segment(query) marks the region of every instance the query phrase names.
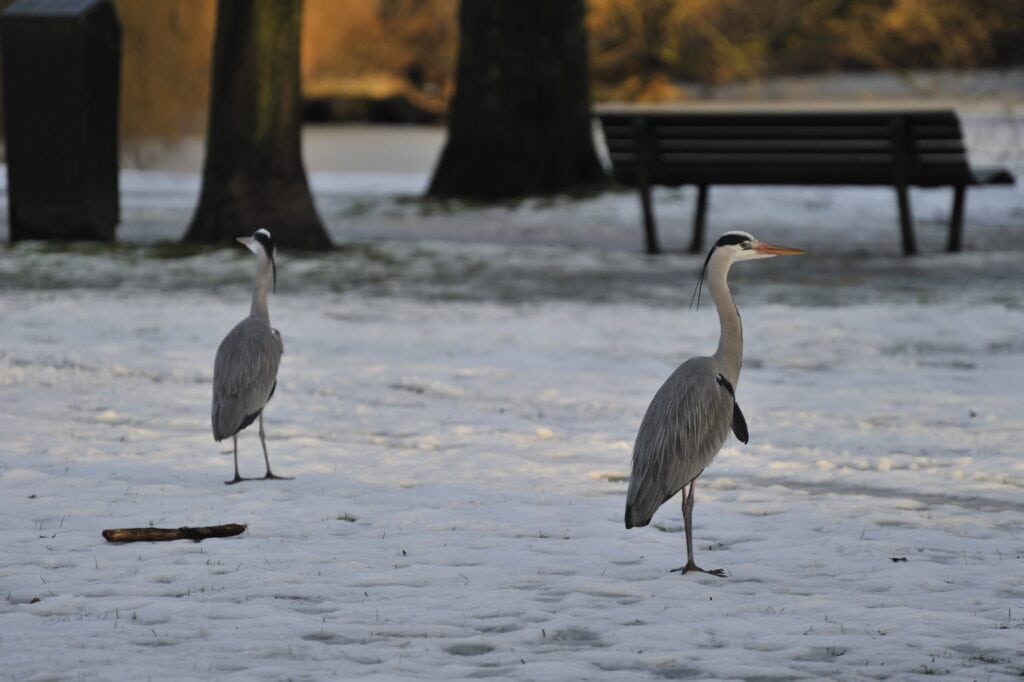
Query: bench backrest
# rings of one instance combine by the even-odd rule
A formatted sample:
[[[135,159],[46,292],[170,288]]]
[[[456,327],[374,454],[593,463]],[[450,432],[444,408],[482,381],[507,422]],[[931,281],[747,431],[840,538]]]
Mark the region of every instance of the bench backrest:
[[[907,185],[930,186],[970,183],[970,172],[958,117],[952,110],[936,111],[868,112],[611,112],[599,114],[616,179],[627,184],[812,184]]]

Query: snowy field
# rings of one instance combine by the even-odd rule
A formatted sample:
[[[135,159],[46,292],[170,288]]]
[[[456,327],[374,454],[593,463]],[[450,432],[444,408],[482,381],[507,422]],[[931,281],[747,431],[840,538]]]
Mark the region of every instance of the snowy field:
[[[746,331],[745,367],[737,392],[751,430],[749,446],[730,439],[697,488],[695,540],[699,565],[727,570],[728,578],[668,573],[685,559],[678,497],[662,507],[650,528],[625,531],[622,516],[632,440],[651,395],[680,361],[714,350],[718,326],[713,306],[686,309],[702,258],[675,253],[656,259],[640,254],[639,208],[632,192],[487,208],[424,205],[406,198],[422,189],[428,169],[407,172],[314,172],[318,204],[340,249],[319,257],[281,252],[270,317],[286,341],[277,392],[266,412],[268,445],[275,471],[295,480],[222,485],[232,475],[230,443],[214,444],[209,431],[210,382],[216,344],[247,311],[254,259],[243,248],[201,252],[156,243],[179,237],[195,200],[199,180],[193,173],[125,172],[123,244],[115,247],[0,246],[0,642],[0,680],[143,679],[277,680],[506,678],[526,680],[727,679],[1018,679],[1024,672],[1024,197],[1021,186],[969,192],[964,255],[941,254],[950,197],[944,190],[914,192],[922,258],[900,258],[894,195],[887,189],[715,189],[709,232],[742,228],[768,241],[809,249],[806,257],[738,264],[731,279]],[[248,523],[243,536],[202,542],[107,544],[99,534],[105,528]],[[693,193],[685,189],[658,191],[658,210],[669,247],[685,245]],[[1014,125],[976,123],[968,135],[997,142],[979,155],[1024,170]],[[239,440],[242,475],[263,474],[257,434],[249,428]]]

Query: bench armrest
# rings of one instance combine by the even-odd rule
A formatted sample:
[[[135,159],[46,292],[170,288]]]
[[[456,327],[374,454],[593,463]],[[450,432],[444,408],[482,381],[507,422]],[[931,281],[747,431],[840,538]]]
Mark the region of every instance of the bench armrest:
[[[1002,167],[973,167],[970,169],[972,178],[972,184],[977,185],[1000,184],[1015,184],[1015,177],[1009,169]]]

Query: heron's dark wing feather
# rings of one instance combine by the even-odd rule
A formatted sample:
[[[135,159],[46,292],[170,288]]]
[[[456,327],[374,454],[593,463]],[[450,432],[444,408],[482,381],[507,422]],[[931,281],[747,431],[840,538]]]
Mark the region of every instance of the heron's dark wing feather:
[[[734,402],[733,406],[732,423],[732,430],[738,440],[745,444],[748,443],[749,435],[747,425],[743,414],[737,402]]]
[[[626,527],[647,525],[658,507],[692,480],[706,468],[727,438],[733,419],[733,396],[718,383],[719,370],[713,359],[704,357],[689,360],[676,370],[654,396],[641,424],[634,448],[629,489],[627,496]]]
[[[738,404],[735,400],[735,394],[733,386],[723,374],[719,373],[716,378],[718,382],[729,394],[733,398],[732,430],[738,439],[745,444],[748,442],[749,436],[745,418]]]
[[[264,320],[257,317],[249,317],[241,322],[225,337],[217,351],[214,370],[212,417],[214,437],[219,440],[233,435],[253,421],[253,416],[258,415],[269,399],[274,389],[283,348],[280,335],[274,332]]]

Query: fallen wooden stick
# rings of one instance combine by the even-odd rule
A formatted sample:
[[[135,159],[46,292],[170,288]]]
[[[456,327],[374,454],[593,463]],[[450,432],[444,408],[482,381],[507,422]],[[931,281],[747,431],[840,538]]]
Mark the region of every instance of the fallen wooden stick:
[[[102,535],[108,542],[121,543],[144,541],[158,541],[191,540],[199,542],[205,539],[216,537],[228,537],[238,535],[246,530],[247,526],[243,524],[227,524],[225,525],[198,527],[163,528],[148,527],[142,528],[109,529],[103,530]]]

